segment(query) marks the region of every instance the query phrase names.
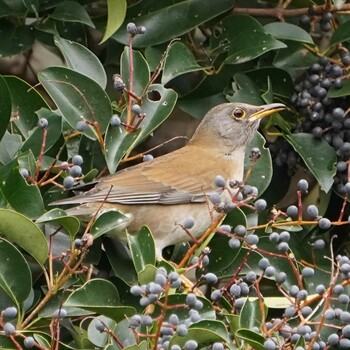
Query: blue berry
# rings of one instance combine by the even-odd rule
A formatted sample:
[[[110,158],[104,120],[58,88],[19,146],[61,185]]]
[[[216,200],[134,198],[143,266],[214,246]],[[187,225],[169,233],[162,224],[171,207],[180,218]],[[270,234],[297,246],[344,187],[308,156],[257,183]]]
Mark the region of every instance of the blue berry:
[[[101,332],[101,333],[105,331],[105,326],[103,322],[99,320],[98,319],[95,323],[95,329],[100,332]]]
[[[179,324],[179,319],[177,315],[175,314],[171,314],[169,317],[169,323],[176,326]]]
[[[268,259],[264,257],[265,258],[261,258],[258,263],[259,268],[263,270],[265,270],[270,264],[269,260]]]
[[[256,276],[255,272],[251,271],[249,271],[246,275],[246,277],[245,277],[248,282],[252,282],[256,281],[257,276]]]
[[[75,127],[76,130],[82,132],[85,130],[86,130],[87,126],[88,125],[84,122],[86,121],[82,121],[82,120],[78,122],[77,123]]]
[[[286,214],[293,219],[297,218],[298,216],[298,208],[294,205],[292,205],[288,207],[286,211]]]
[[[324,316],[326,320],[333,320],[335,317],[335,313],[334,309],[330,308],[326,310],[325,309]]]
[[[255,210],[259,213],[266,209],[267,205],[266,201],[263,199],[258,199],[254,204]]]
[[[237,225],[234,230],[234,233],[238,235],[239,236],[244,236],[247,232],[246,227],[242,225]]]
[[[338,301],[342,304],[348,304],[350,300],[349,296],[346,294],[340,294],[338,298]]]
[[[267,277],[271,277],[275,275],[275,268],[272,266],[268,266],[265,271],[265,276]]]
[[[47,128],[48,124],[48,120],[45,118],[40,118],[38,122],[38,125],[39,127],[44,129]]]
[[[80,249],[83,245],[83,241],[80,239],[75,239],[74,242],[74,248],[76,249]]]
[[[270,242],[275,243],[279,243],[280,236],[279,235],[277,232],[272,232],[269,236],[269,238]]]
[[[267,339],[264,343],[264,348],[267,350],[275,350],[276,348],[277,347],[275,342],[271,339]]]
[[[16,333],[16,329],[15,328],[12,324],[8,322],[3,325],[3,330],[6,336],[14,335]]]
[[[218,277],[213,273],[208,273],[203,276],[203,277],[208,284],[216,284],[218,281]]]
[[[221,175],[217,175],[215,178],[215,185],[220,188],[221,188],[225,187],[226,183],[225,179]]]
[[[301,192],[306,193],[307,193],[309,185],[307,180],[303,179],[299,180],[298,184],[298,188]]]
[[[307,217],[311,220],[313,220],[317,218],[319,214],[319,212],[317,206],[313,205],[309,205],[307,208]]]
[[[195,220],[191,217],[186,218],[183,222],[183,224],[182,224],[184,228],[189,229],[191,229],[195,224]]]
[[[193,350],[197,349],[198,345],[198,343],[196,341],[192,340],[188,340],[184,345],[184,350]]]
[[[249,234],[251,235],[247,235],[245,239],[246,243],[250,245],[257,245],[259,242],[259,238],[258,236],[254,234]]]
[[[221,199],[220,195],[216,193],[213,193],[209,195],[209,200],[212,204],[216,205],[220,204],[221,200]]]
[[[231,238],[228,243],[230,248],[232,249],[236,249],[240,248],[241,244],[241,241],[237,238],[233,237],[235,238]]]
[[[81,175],[82,171],[82,168],[78,165],[73,165],[69,170],[69,174],[73,177],[77,177]]]
[[[289,318],[293,317],[296,313],[296,309],[292,306],[290,306],[286,308],[284,312],[285,317]]]
[[[35,344],[35,341],[33,337],[29,336],[30,337],[26,337],[23,342],[23,343],[26,349],[27,348],[33,348]]]
[[[188,334],[188,330],[186,325],[185,324],[181,324],[177,327],[176,332],[177,334],[182,337],[187,335]]]
[[[224,345],[221,343],[216,342],[215,344],[214,342],[211,349],[214,350],[224,350]]]
[[[217,300],[221,299],[222,295],[222,292],[219,290],[216,290],[212,292],[210,298],[213,301],[219,301]]]
[[[53,312],[52,317],[52,318],[61,319],[66,317],[67,315],[67,311],[65,309],[61,308],[62,309],[57,309]]]
[[[137,27],[135,23],[131,22],[127,24],[126,29],[129,34],[133,36],[135,36],[137,33]]]
[[[308,277],[313,277],[315,272],[314,269],[306,266],[306,267],[303,268],[301,272],[302,276],[307,278]]]
[[[186,305],[188,305],[190,307],[194,307],[197,300],[197,298],[195,294],[191,293],[186,296],[186,302],[185,300]]]
[[[71,189],[69,188],[73,187],[74,183],[74,178],[72,176],[68,176],[64,179],[63,184],[64,188],[67,189]]]
[[[282,242],[288,242],[290,239],[290,233],[288,231],[284,231],[280,233],[279,237],[279,241]]]
[[[291,285],[289,289],[289,295],[293,297],[296,297],[299,292],[300,291],[298,286],[296,285]]]
[[[241,289],[240,285],[234,284],[230,287],[229,293],[233,296],[238,297],[241,295]]]
[[[301,310],[302,315],[305,317],[309,316],[312,312],[313,311],[311,307],[309,306],[304,306],[306,307],[302,307]]]
[[[287,279],[287,274],[284,272],[280,272],[276,275],[275,279],[276,277],[276,283],[280,284],[284,283]]]
[[[220,230],[228,233],[231,233],[231,226],[229,225],[221,225],[219,228]]]
[[[135,296],[141,296],[143,292],[142,288],[140,286],[136,285],[132,286],[130,289],[130,293]]]
[[[319,250],[324,248],[325,246],[325,241],[323,239],[320,239],[316,240],[316,241],[312,243],[312,247],[315,249],[319,249]]]
[[[73,166],[74,165],[78,165],[79,166],[83,164],[83,157],[80,155],[74,155],[72,159]]]
[[[117,127],[121,125],[121,120],[119,115],[115,114],[113,115],[112,116],[110,120],[110,125],[113,127]]]
[[[24,178],[28,178],[29,176],[29,171],[25,168],[20,168],[19,173],[20,171],[20,173]]]
[[[167,280],[165,276],[163,274],[157,273],[155,279],[155,283],[156,283],[163,287],[166,284]]]
[[[331,226],[331,221],[329,219],[325,218],[321,218],[318,223],[318,224],[320,228],[325,230],[330,228]]]
[[[7,307],[7,308],[3,310],[2,314],[6,317],[11,319],[16,317],[18,312],[16,307]]]
[[[332,346],[337,345],[339,341],[339,337],[336,333],[332,333],[334,334],[329,335],[327,341],[328,344]]]
[[[289,250],[289,246],[287,242],[282,242],[277,245],[277,250],[281,252],[287,252]]]
[[[145,162],[153,160],[154,158],[151,154],[147,154],[143,156],[143,162]]]
[[[142,114],[142,110],[140,106],[138,104],[134,104],[131,109],[132,109],[132,110],[135,114],[140,115]]]

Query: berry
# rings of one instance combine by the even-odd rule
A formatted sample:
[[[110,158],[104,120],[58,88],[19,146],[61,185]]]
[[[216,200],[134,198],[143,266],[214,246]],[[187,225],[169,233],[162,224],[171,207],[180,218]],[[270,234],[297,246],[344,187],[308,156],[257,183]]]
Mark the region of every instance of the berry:
[[[166,277],[162,274],[161,273],[157,273],[154,281],[156,283],[163,287],[166,283],[167,281]]]
[[[308,277],[313,277],[315,272],[314,269],[306,266],[306,267],[303,268],[301,272],[302,276],[307,278]]]
[[[72,159],[73,166],[74,165],[78,165],[79,166],[83,164],[83,157],[80,155],[74,155]]]
[[[247,236],[246,236],[245,240],[247,244],[252,245],[257,245],[259,242],[259,237],[257,235],[251,234]]]
[[[315,289],[318,294],[322,295],[326,290],[325,286],[321,284],[317,285]]]
[[[140,305],[144,307],[149,305],[150,303],[151,305],[151,300],[147,297],[142,297],[139,302]]]
[[[350,338],[350,325],[345,325],[342,330],[342,335],[345,337]]]
[[[68,176],[64,179],[63,184],[64,188],[67,189],[71,189],[69,188],[73,187],[74,183],[74,178],[72,176]]]
[[[307,217],[311,220],[313,220],[317,218],[319,214],[319,212],[317,206],[313,205],[309,205],[307,208]]]
[[[290,306],[286,308],[284,313],[285,317],[289,318],[293,317],[296,313],[296,309],[292,306]]]
[[[297,218],[298,216],[298,208],[294,205],[292,205],[288,207],[286,211],[286,214],[293,219]]]
[[[11,318],[11,319],[16,317],[18,312],[17,308],[15,307],[7,307],[2,313],[5,317],[10,318]]]
[[[316,240],[316,241],[312,243],[313,248],[318,249],[323,249],[325,246],[325,241],[323,239],[320,239]]]
[[[77,123],[75,127],[76,130],[82,132],[85,130],[86,130],[87,126],[88,125],[84,122],[86,121],[82,121],[82,120],[78,122]]]
[[[245,235],[247,231],[245,226],[241,225],[237,225],[234,230],[234,233],[238,235],[239,236],[243,236]]]
[[[171,350],[181,350],[181,347],[180,346],[175,344],[176,345],[172,345],[170,349]]]
[[[279,234],[276,232],[272,232],[269,236],[269,238],[270,242],[274,243],[278,243],[280,238]]]
[[[234,284],[230,287],[229,292],[232,296],[239,297],[241,294],[241,287],[239,286],[240,285]]]
[[[143,162],[150,161],[154,159],[154,158],[151,154],[147,154],[143,156]]]
[[[298,186],[298,190],[299,190],[304,193],[307,193],[309,185],[307,181],[308,180],[302,179],[300,181],[299,179]]]
[[[287,242],[280,242],[277,246],[277,250],[281,252],[287,252],[289,250],[289,246]]]
[[[325,230],[330,228],[331,227],[331,223],[329,219],[325,218],[321,218],[318,223],[318,224],[320,228]]]
[[[173,325],[178,325],[179,323],[179,319],[177,315],[175,314],[171,314],[169,317],[169,323],[171,323]]]
[[[119,115],[115,114],[113,115],[112,116],[110,120],[110,125],[113,127],[117,127],[121,125],[121,120]]]
[[[267,258],[263,258],[259,260],[258,265],[260,269],[265,270],[270,264],[269,260]]]
[[[214,342],[211,348],[213,350],[224,350],[224,345],[221,343],[216,342],[215,344]]]
[[[338,284],[339,285],[335,285],[333,291],[333,292],[335,295],[339,295],[344,293],[344,287],[342,285]]]
[[[307,298],[308,294],[306,290],[300,290],[297,294],[297,299],[300,300],[305,300]]]
[[[178,326],[176,330],[176,333],[180,336],[182,337],[187,335],[188,334],[188,330],[186,325],[184,324],[182,324]]]
[[[288,242],[290,239],[290,233],[288,231],[284,231],[280,233],[279,237],[279,241],[282,242]]]
[[[330,308],[326,310],[325,309],[324,315],[325,319],[330,320],[334,319],[335,317],[335,313],[334,309]]]
[[[16,329],[15,328],[12,324],[8,322],[3,325],[3,330],[6,336],[8,336],[12,335],[16,333]]]
[[[264,343],[264,348],[267,350],[275,350],[276,348],[277,347],[275,342],[271,339],[267,339]]]
[[[83,245],[83,241],[80,239],[75,239],[74,244],[74,248],[76,249],[80,249]]]
[[[216,284],[218,281],[218,277],[213,273],[208,273],[203,276],[203,277],[208,284]]]
[[[221,188],[225,187],[226,183],[225,179],[221,175],[217,175],[215,178],[215,185],[220,188]]]
[[[169,273],[168,277],[171,282],[173,282],[177,281],[180,277],[178,273],[174,271],[173,271]]]
[[[20,173],[24,178],[28,178],[29,176],[29,171],[25,168],[20,168],[19,173],[20,171]]]
[[[332,346],[337,345],[339,341],[339,337],[336,333],[332,333],[334,334],[329,335],[327,341],[328,344]]]
[[[268,266],[265,271],[265,276],[267,277],[271,277],[275,275],[275,268],[272,266]]]
[[[343,338],[339,340],[339,347],[342,349],[349,349],[350,347],[350,340],[346,338]]]
[[[255,210],[259,213],[266,209],[267,205],[266,201],[263,199],[258,199],[254,204]]]
[[[135,114],[140,115],[142,114],[142,110],[140,106],[138,104],[134,104],[131,109]]]
[[[183,222],[183,224],[182,224],[185,229],[191,229],[195,224],[195,220],[191,217],[186,218]]]
[[[279,272],[276,276],[276,283],[281,284],[285,282],[287,280],[287,276],[285,272]]]
[[[30,336],[25,338],[23,343],[26,349],[27,348],[33,348],[35,344],[35,341],[33,337]]]
[[[48,126],[48,120],[45,118],[40,118],[38,122],[38,126],[43,129],[47,128]]]
[[[198,343],[196,341],[192,340],[188,340],[184,345],[184,350],[193,350],[197,349],[198,345]]]
[[[100,332],[102,332],[100,333],[104,332],[105,328],[105,326],[103,322],[99,320],[98,319],[95,323],[95,329]]]
[[[299,287],[295,285],[291,285],[289,289],[289,295],[293,297],[296,297],[299,292]]]
[[[61,308],[62,309],[57,309],[53,312],[52,317],[52,318],[56,318],[56,319],[60,318],[61,319],[66,317],[67,315],[67,311],[65,309]]]
[[[130,289],[130,293],[135,296],[141,296],[143,292],[142,288],[140,286],[136,285],[132,286]]]
[[[257,276],[256,276],[255,272],[251,271],[249,271],[246,275],[246,277],[245,277],[248,282],[252,282],[256,281]]]
[[[219,301],[217,300],[221,299],[222,295],[222,292],[219,290],[216,290],[212,292],[210,298],[213,301]]]
[[[186,302],[185,300],[186,305],[188,305],[190,307],[194,307],[197,300],[197,298],[195,294],[191,293],[186,296]]]
[[[307,306],[303,307],[302,306],[301,312],[304,317],[305,317],[309,316],[312,312],[313,311],[311,307]]]
[[[129,34],[133,36],[137,34],[137,27],[135,23],[131,22],[127,24],[126,29]]]
[[[82,171],[82,168],[78,165],[73,165],[69,170],[69,174],[73,177],[77,177],[81,175]]]
[[[225,231],[223,232],[231,233],[231,226],[229,225],[221,225],[219,228],[220,231]]]
[[[216,205],[220,204],[221,200],[221,199],[220,195],[216,193],[213,193],[209,195],[209,199],[212,204]]]

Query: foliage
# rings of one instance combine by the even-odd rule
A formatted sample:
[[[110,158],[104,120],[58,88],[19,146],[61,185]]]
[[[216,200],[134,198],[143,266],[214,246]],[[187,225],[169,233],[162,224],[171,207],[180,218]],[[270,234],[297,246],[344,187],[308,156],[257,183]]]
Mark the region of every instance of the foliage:
[[[245,8],[234,7],[233,0],[175,0],[127,2],[123,0],[92,1],[0,0],[1,61],[22,64],[21,72],[34,71],[34,76],[4,73],[0,78],[0,308],[0,347],[8,349],[34,348],[43,349],[235,349],[241,346],[269,350],[280,348],[307,349],[350,348],[349,284],[350,262],[346,255],[349,180],[348,163],[350,154],[349,91],[349,4],[343,1],[316,1],[244,2]],[[128,219],[117,211],[105,212],[86,223],[49,204],[70,195],[101,176],[114,172],[128,161],[150,157],[150,151],[135,152],[176,107],[199,119],[213,106],[228,101],[239,101],[258,105],[275,101],[286,103],[288,110],[265,121],[251,145],[245,161],[246,175],[244,184],[236,184],[232,198],[235,208],[226,215],[220,215],[197,242],[186,243],[165,251],[163,260],[157,260],[152,232],[144,226],[136,236],[128,236],[128,244],[105,235]],[[46,64],[37,72],[31,61],[39,44],[64,61],[64,65]]]

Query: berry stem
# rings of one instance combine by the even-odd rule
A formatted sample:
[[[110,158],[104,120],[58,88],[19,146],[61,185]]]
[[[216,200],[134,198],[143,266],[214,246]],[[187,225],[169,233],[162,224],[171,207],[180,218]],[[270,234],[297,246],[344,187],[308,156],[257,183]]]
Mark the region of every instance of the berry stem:
[[[45,150],[47,135],[47,130],[46,128],[42,128],[43,132],[41,148],[37,164],[36,175],[35,173],[34,183],[37,183],[40,171],[42,164],[43,157]]]

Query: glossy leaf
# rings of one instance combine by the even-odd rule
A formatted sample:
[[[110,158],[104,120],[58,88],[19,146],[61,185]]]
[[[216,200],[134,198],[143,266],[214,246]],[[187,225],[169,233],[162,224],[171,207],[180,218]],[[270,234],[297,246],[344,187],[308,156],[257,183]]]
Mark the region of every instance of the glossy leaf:
[[[264,26],[265,31],[273,36],[278,39],[295,41],[312,45],[314,45],[313,39],[310,34],[303,29],[296,25],[285,22],[272,22]]]
[[[100,43],[100,44],[104,42],[112,36],[119,28],[122,24],[125,18],[127,7],[127,5],[126,0],[107,0],[108,15],[107,19],[107,23],[103,38],[102,39]]]
[[[134,132],[126,132],[125,127],[122,126],[114,127],[110,125],[107,130],[105,137],[105,157],[108,169],[110,174],[114,174],[120,162],[124,155],[128,152],[140,133],[141,130],[139,129]]]
[[[265,139],[261,134],[257,132],[252,141],[248,147],[245,156],[245,173],[252,166],[253,166],[252,171],[247,181],[247,184],[257,187],[259,195],[262,195],[271,182],[272,176],[272,161],[269,149],[265,147]],[[261,156],[254,165],[250,162],[251,150],[253,148],[257,148],[261,151]]]
[[[248,344],[253,348],[257,350],[265,350],[264,344],[265,338],[261,335],[249,329],[239,329],[235,334],[235,336],[244,342]]]
[[[134,47],[143,47],[152,46],[180,36],[201,24],[227,11],[233,7],[232,1],[228,0],[219,0],[208,3],[204,7],[202,0],[186,0],[157,9],[153,12],[142,15],[137,17],[137,12],[132,20],[138,25],[142,25],[146,27],[146,34],[135,36],[134,43]],[[118,41],[127,44],[128,35],[125,28],[129,20],[128,17],[125,23],[113,37]],[[171,10],[171,15],[168,14]]]
[[[130,221],[126,216],[119,212],[111,210],[111,211],[104,212],[96,219],[91,227],[91,233],[94,239],[101,236],[106,233],[110,233],[112,235],[111,231],[117,231],[115,232],[121,231],[124,226]]]
[[[31,280],[32,278],[30,269],[28,264],[18,249],[13,244],[2,238],[0,238],[0,287],[11,299],[16,306],[20,306],[22,303],[28,296],[31,290],[32,284]],[[1,226],[0,229],[2,231]]]
[[[16,154],[19,148],[21,147],[22,143],[20,135],[14,134],[10,134],[7,130],[0,142],[0,163],[2,164],[6,164],[12,161]]]
[[[29,136],[29,132],[35,127],[37,126],[38,118],[35,112],[41,108],[49,108],[42,96],[33,88],[26,82],[18,77],[12,76],[5,76],[4,78],[9,88],[10,93],[11,97],[13,118],[14,120],[14,127],[18,129],[22,135],[26,138]]]
[[[117,322],[121,321],[124,317],[133,315],[135,312],[134,308],[126,306],[122,306],[119,301],[119,297],[117,289],[115,288],[113,284],[106,280],[96,278],[86,283],[80,288],[76,289],[68,298],[63,305],[63,307],[75,307],[105,315]]]
[[[2,193],[12,208],[17,211],[31,218],[37,217],[43,214],[44,210],[43,200],[38,187],[36,185],[28,184],[24,178],[20,175],[17,161],[12,163],[9,163],[7,167],[0,170],[0,180],[1,178],[0,186]]]
[[[68,123],[74,128],[79,121],[83,118],[91,122],[98,122],[100,129],[104,133],[111,118],[112,112],[109,98],[97,83],[84,75],[62,67],[52,67],[46,69],[38,74],[38,79],[47,91]],[[91,139],[97,139],[96,130],[91,126],[87,126],[83,133]]]
[[[94,24],[90,18],[84,7],[76,1],[65,1],[65,2],[58,4],[55,8],[53,12],[49,15],[50,17],[61,21],[74,22],[82,23],[94,28]]]
[[[206,68],[199,65],[195,57],[191,51],[186,45],[181,42],[174,42],[170,47],[168,51],[164,66],[163,71],[161,82],[164,85],[176,77],[183,74],[200,70],[204,70]]]
[[[8,86],[7,86],[6,82],[2,76],[0,76],[0,116],[1,114],[0,123],[0,140],[1,140],[7,129],[10,120],[11,114],[11,98]]]
[[[243,328],[251,329],[254,327],[258,327],[259,329],[261,325],[264,321],[268,311],[266,306],[261,298],[258,298],[252,301],[248,299],[246,301],[241,310],[240,315],[240,326]],[[261,312],[260,303],[263,303],[263,307],[264,313],[262,314]]]
[[[350,40],[350,22],[348,21],[347,21],[338,26],[337,28],[334,32],[330,39],[330,43],[331,45],[335,45],[342,42],[346,42]]]
[[[29,253],[40,265],[43,265],[47,259],[48,255],[48,245],[45,237],[42,231],[28,218],[14,211],[6,209],[0,209],[0,229],[1,235],[12,242],[14,242]]]
[[[59,37],[55,37],[55,45],[59,48],[62,53],[69,68],[75,71],[85,75],[90,78],[96,82],[100,85],[102,89],[106,89],[107,79],[106,74],[102,64],[101,63],[94,53],[89,50],[84,46],[78,43],[64,39]]]
[[[67,231],[71,238],[73,240],[80,227],[80,223],[78,219],[77,218],[72,216],[68,216],[63,210],[55,208],[46,213],[36,220],[36,224],[43,223],[47,223],[52,225],[61,226]]]
[[[136,271],[138,273],[144,269],[147,264],[155,265],[156,260],[155,243],[151,233],[148,227],[144,226],[140,230],[137,235],[128,235],[129,246]]]
[[[287,134],[284,136],[302,158],[309,169],[318,181],[323,191],[328,192],[331,188],[334,182],[333,177],[336,172],[336,152],[324,139],[320,140],[316,140],[311,134],[301,133],[297,134]]]

